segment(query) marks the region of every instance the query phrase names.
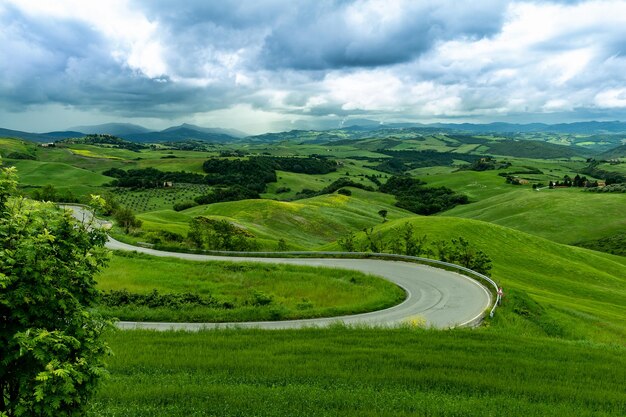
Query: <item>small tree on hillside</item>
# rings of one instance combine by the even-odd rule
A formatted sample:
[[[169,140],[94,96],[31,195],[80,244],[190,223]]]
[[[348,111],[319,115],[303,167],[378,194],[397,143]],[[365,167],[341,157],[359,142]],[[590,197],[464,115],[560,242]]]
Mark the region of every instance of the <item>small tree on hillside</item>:
[[[343,251],[350,252],[355,252],[356,250],[355,234],[353,232],[349,232],[345,237],[338,239],[337,243]]]
[[[387,220],[388,210],[384,209],[382,209],[378,211],[378,215],[382,217],[384,224]]]
[[[142,224],[141,220],[137,219],[134,214],[132,210],[126,207],[120,207],[115,211],[114,216],[115,219],[118,223],[124,229],[127,234],[133,229],[140,228]]]
[[[105,373],[103,359],[109,349],[100,337],[109,324],[89,311],[98,297],[94,275],[105,265],[107,257],[103,247],[106,241],[105,233],[77,222],[66,212],[49,203],[42,203],[10,196],[15,191],[16,179],[14,170],[0,168],[0,416],[83,416],[87,399],[93,394],[98,382]]]

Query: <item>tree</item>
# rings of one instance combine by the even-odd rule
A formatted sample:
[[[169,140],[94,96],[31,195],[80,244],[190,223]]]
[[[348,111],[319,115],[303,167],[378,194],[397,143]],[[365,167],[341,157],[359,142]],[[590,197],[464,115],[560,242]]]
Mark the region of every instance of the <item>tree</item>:
[[[413,224],[407,222],[404,226],[402,233],[402,240],[404,243],[404,254],[411,256],[418,256],[423,253],[426,243],[428,239],[426,235],[419,236],[415,236]]]
[[[106,234],[102,231],[77,222],[70,214],[49,203],[43,203],[11,196],[16,189],[16,178],[14,169],[0,169],[0,319],[0,416],[82,416],[87,399],[93,394],[98,382],[106,372],[103,360],[110,350],[100,337],[110,323],[90,312],[99,295],[93,276],[106,264],[107,254],[105,248]]]
[[[278,240],[277,245],[277,251],[282,252],[288,251],[288,247],[286,242],[285,239],[282,238]]]
[[[141,220],[137,219],[131,209],[124,207],[120,207],[115,211],[114,216],[115,219],[121,227],[123,227],[127,235],[131,229],[135,229],[141,227],[142,223]]]
[[[353,232],[349,232],[345,237],[338,239],[337,243],[343,251],[348,252],[355,252],[356,250],[356,243],[355,241],[356,237],[354,233]]]
[[[366,229],[366,227],[363,231],[365,235],[368,249],[372,252],[377,253],[383,253],[386,247],[386,243],[380,231],[374,232],[373,228]]]
[[[386,209],[382,209],[378,211],[378,215],[382,217],[383,221],[384,224],[387,220],[388,211]]]
[[[483,252],[472,247],[469,241],[465,240],[462,236],[457,239],[452,239],[452,245],[449,262],[455,263],[483,274],[488,275],[491,268],[491,259]]]
[[[254,235],[243,229],[225,220],[219,220],[211,219],[203,216],[193,217],[189,224],[188,240],[199,249],[235,251],[251,251],[258,250],[258,243],[253,239]]]

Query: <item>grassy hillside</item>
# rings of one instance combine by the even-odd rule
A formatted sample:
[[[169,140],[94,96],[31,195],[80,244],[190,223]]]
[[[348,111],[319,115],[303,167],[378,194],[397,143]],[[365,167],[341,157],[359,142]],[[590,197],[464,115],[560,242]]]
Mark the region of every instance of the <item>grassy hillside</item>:
[[[580,148],[537,141],[523,140],[505,141],[492,142],[488,146],[488,153],[495,155],[504,155],[516,157],[529,158],[549,159],[554,158],[568,158],[588,154],[589,152]]]
[[[78,195],[84,195],[90,193],[97,193],[101,191],[101,186],[111,181],[111,178],[102,175],[97,173],[62,163],[34,161],[30,160],[11,160],[10,164],[15,166],[18,171],[20,186],[37,186],[52,185],[60,190],[71,190]]]
[[[626,258],[559,244],[545,239],[497,225],[479,221],[448,217],[414,217],[389,222],[376,228],[387,241],[398,236],[398,231],[406,221],[410,222],[419,234],[426,234],[431,242],[436,240],[463,237],[469,240],[473,246],[487,253],[493,261],[492,276],[505,287],[505,292],[520,291],[528,294],[545,308],[545,315],[537,318],[536,324],[518,329],[520,333],[532,333],[540,327],[553,335],[574,338],[588,338],[596,340],[626,342]],[[334,244],[325,249],[338,249]],[[514,322],[506,326],[516,326]]]
[[[177,417],[222,416],[351,416],[359,417],[402,416],[604,416],[623,416],[626,412],[622,383],[626,377],[626,350],[622,347],[609,347],[585,342],[575,343],[549,338],[530,338],[514,334],[500,335],[487,331],[417,331],[413,329],[338,329],[313,329],[293,331],[232,330],[195,333],[137,331],[116,333],[108,338],[115,355],[110,359],[112,378],[105,383],[90,407],[89,416],[107,417],[120,416],[136,417],[161,416]]]
[[[626,217],[624,213],[626,205],[626,195],[619,193],[596,193],[586,192],[579,189],[545,189],[538,191],[527,188],[521,188],[512,192],[493,196],[469,205],[458,206],[443,215],[468,218],[486,221],[534,234],[559,242],[570,244],[614,235],[617,231],[626,229]]]
[[[333,194],[290,202],[283,202],[271,200],[247,200],[199,206],[177,213],[170,210],[166,210],[144,213],[138,216],[144,222],[143,229],[148,230],[169,230],[185,234],[188,222],[195,216],[206,216],[226,219],[244,227],[260,238],[274,242],[283,237],[292,248],[304,248],[311,249],[335,240],[352,230],[359,230],[379,224],[382,220],[377,211],[383,209],[387,210],[389,219],[403,218],[413,214],[394,206],[395,198],[389,195],[351,188],[352,196]]]
[[[0,157],[6,158],[12,153],[16,152],[18,153],[30,155],[34,154],[36,150],[36,145],[32,143],[20,139],[6,138],[0,138]]]

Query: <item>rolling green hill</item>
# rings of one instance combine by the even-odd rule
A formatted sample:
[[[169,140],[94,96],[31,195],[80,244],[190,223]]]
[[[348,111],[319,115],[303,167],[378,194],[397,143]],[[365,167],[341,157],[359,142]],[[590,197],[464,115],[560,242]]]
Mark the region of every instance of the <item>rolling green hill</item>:
[[[4,138],[0,137],[0,157],[5,158],[9,157],[10,153],[17,153],[29,155],[34,155],[37,148],[35,144],[19,139],[8,138]]]
[[[377,211],[383,209],[388,210],[388,219],[393,219],[411,216],[410,212],[394,207],[395,198],[389,195],[350,188],[352,196],[333,194],[290,202],[285,202],[270,200],[247,200],[214,204],[195,207],[178,213],[171,210],[165,210],[144,213],[138,216],[144,223],[143,228],[147,230],[160,230],[165,229],[186,235],[187,224],[194,216],[207,216],[215,218],[223,218],[242,226],[263,240],[274,242],[281,238],[294,248],[304,248],[311,249],[335,240],[352,230],[359,230],[379,224],[382,220]]]
[[[37,186],[52,185],[58,189],[67,190],[72,190],[75,194],[82,195],[90,193],[96,193],[101,191],[101,186],[111,181],[111,178],[101,175],[97,173],[62,163],[33,161],[29,160],[11,160],[9,163],[17,168],[21,186]]]
[[[526,188],[507,193],[490,197],[469,205],[457,206],[443,215],[482,220],[541,236],[559,242],[569,244],[610,236],[621,230],[626,230],[626,217],[624,213],[626,206],[626,195],[619,193],[596,193],[586,192],[580,189],[544,189],[537,191]]]
[[[436,240],[463,237],[471,242],[473,246],[487,253],[493,261],[492,275],[496,281],[502,284],[506,292],[519,291],[527,293],[546,310],[535,317],[529,312],[530,325],[524,324],[517,332],[532,334],[540,329],[548,334],[570,338],[586,338],[601,341],[615,341],[626,342],[626,315],[623,310],[626,303],[626,258],[560,244],[532,235],[489,223],[473,220],[448,217],[429,216],[395,220],[374,228],[387,240],[397,237],[402,226],[409,221],[420,235],[426,234],[431,242]],[[340,249],[335,243],[323,248],[330,250]],[[504,327],[517,326],[515,322],[503,324]],[[361,232],[358,239],[364,239]]]
[[[556,158],[566,158],[584,155],[589,151],[579,148],[537,141],[521,140],[509,141],[492,142],[488,146],[488,153],[495,155],[503,155],[516,157],[545,159]]]

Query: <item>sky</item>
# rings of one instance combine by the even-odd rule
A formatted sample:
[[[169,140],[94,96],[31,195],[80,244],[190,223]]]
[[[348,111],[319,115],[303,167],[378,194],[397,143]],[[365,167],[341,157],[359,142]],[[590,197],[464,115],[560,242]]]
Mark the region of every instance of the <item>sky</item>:
[[[372,0],[256,0],[252,1],[156,0],[0,0],[0,127],[35,132],[67,129],[72,126],[113,122],[138,123],[154,130],[186,122],[208,127],[225,127],[256,133],[306,127],[350,125],[350,120],[366,118],[386,123],[397,122],[567,122],[589,120],[626,120],[626,1]]]

